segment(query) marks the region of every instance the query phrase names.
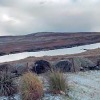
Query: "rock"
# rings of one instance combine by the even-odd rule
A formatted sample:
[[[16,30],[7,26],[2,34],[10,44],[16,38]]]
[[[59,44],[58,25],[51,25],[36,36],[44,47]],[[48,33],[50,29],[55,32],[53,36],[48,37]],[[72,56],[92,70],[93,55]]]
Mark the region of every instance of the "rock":
[[[50,63],[44,60],[40,60],[36,61],[32,69],[32,71],[38,74],[44,73],[51,69],[50,67]]]
[[[80,67],[80,71],[84,71],[84,68],[82,67]]]
[[[17,64],[12,67],[14,67],[12,71],[12,73],[15,73],[17,75],[21,75],[25,73],[26,72],[28,72],[29,68],[28,69],[28,64],[26,63],[19,63],[21,64]]]
[[[0,52],[0,56],[6,55],[6,53],[2,52]]]
[[[74,64],[75,62],[74,66],[75,64],[75,68],[76,66],[80,68],[80,71],[85,71],[92,70],[96,70],[97,68],[96,69],[96,64],[92,62],[92,61],[87,58],[81,57],[76,57],[78,58],[74,58]]]
[[[100,70],[100,58],[97,62],[97,70]]]
[[[13,76],[13,78],[17,76],[15,75],[17,74],[13,73],[12,72],[14,68],[14,67],[9,64],[1,64],[0,67],[0,72],[3,73],[1,72],[6,72],[10,74],[12,78]]]
[[[64,72],[71,72],[71,69],[72,65],[70,61],[66,60],[64,61],[59,61],[55,66],[56,69],[61,71]]]
[[[99,70],[100,70],[100,66],[96,66],[96,69]]]
[[[90,70],[97,70],[97,66],[91,66],[87,68]]]

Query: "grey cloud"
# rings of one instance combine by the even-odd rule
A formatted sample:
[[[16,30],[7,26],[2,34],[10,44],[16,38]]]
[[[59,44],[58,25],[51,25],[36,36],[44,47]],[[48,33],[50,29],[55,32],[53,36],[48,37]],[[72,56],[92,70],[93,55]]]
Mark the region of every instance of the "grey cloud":
[[[100,15],[100,10],[99,12],[100,6],[100,1],[98,0],[67,0],[67,3],[66,0],[62,0],[62,3],[61,0],[9,0],[9,3],[8,0],[0,0],[0,12],[0,16],[1,16],[4,14],[8,16],[8,17],[7,21],[2,22],[2,18],[0,17],[0,35],[6,34],[11,35],[25,34],[37,32],[47,31],[62,32],[66,31],[70,32],[85,31],[100,31],[100,19],[99,21]],[[2,10],[3,8],[4,10],[3,12]],[[10,19],[11,17],[11,21]]]

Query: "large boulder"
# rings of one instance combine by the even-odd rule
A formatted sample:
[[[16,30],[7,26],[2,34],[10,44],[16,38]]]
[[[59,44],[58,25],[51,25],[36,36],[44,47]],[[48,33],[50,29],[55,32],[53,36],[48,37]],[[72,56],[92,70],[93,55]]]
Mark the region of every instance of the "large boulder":
[[[91,70],[96,70],[96,64],[92,62],[92,61],[87,58],[81,57],[76,57],[78,58],[74,58],[74,66],[77,67],[75,66],[80,67],[78,68],[82,71]]]
[[[28,64],[26,63],[18,63],[14,64],[10,65],[12,64],[0,64],[0,70],[1,72],[6,71],[7,71],[13,75],[14,77],[24,74],[26,71],[27,73],[29,69],[28,68]]]
[[[50,63],[48,61],[42,60],[38,60],[38,62],[37,60],[32,68],[32,71],[38,74],[44,73],[51,69],[50,67]]]
[[[13,65],[13,68],[12,73],[15,73],[17,75],[21,75],[27,72],[28,72],[29,68],[28,69],[28,64],[26,63],[21,63]]]
[[[71,68],[72,66],[71,62],[67,60],[62,60],[64,61],[60,61],[56,63],[55,68],[57,70],[64,72],[71,72]]]

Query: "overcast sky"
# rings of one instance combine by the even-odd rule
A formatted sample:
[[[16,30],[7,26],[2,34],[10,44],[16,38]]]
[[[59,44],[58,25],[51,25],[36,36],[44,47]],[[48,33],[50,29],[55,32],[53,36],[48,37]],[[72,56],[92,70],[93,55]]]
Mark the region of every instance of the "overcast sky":
[[[20,35],[33,33],[38,32],[77,32],[92,31],[96,31],[96,32],[100,31],[100,0],[0,0],[0,35]]]

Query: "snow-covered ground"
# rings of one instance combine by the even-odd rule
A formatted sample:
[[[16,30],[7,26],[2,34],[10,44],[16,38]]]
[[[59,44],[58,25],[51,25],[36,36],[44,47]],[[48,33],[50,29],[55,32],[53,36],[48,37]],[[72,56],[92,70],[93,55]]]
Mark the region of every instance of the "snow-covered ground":
[[[59,96],[60,95],[56,96],[54,96],[46,95],[48,96],[43,99],[46,100],[100,100],[100,71],[90,71],[88,72],[82,72],[69,74],[65,74],[65,77],[68,77],[69,91],[68,93],[69,97]]]
[[[52,95],[47,93],[46,92],[44,96],[46,96],[41,100],[100,100],[100,71],[89,71],[87,72],[81,72],[75,73],[65,74],[63,75],[68,78],[67,79],[66,81],[68,81],[69,89],[69,93],[68,91],[69,98],[68,96],[54,95]],[[44,75],[39,77],[42,81],[44,85],[44,90],[48,88],[48,83]],[[4,98],[0,98],[0,100],[4,100]],[[16,100],[20,100],[21,99],[16,99]],[[18,96],[16,97],[18,98]],[[5,100],[7,100],[6,98]]]
[[[82,72],[84,73],[80,72],[76,74],[71,74],[68,76],[70,89],[69,96],[72,97],[72,100],[100,100],[100,71],[92,71],[88,72]]]

